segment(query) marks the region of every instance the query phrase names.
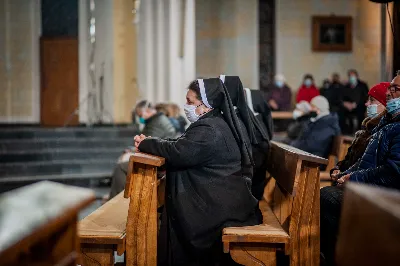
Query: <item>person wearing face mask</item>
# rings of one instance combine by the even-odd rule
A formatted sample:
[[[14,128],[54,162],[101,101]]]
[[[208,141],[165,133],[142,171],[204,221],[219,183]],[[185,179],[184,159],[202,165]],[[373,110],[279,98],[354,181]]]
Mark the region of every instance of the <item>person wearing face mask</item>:
[[[348,181],[357,182],[396,189],[400,190],[400,75],[399,71],[397,75],[386,89],[386,111],[377,126],[372,130],[369,142],[361,158],[347,170],[334,176],[336,181],[334,186],[323,187],[320,192],[321,222],[321,251],[330,265],[333,265],[336,242],[340,219],[341,209],[341,205],[343,198],[343,188]]]
[[[349,79],[343,90],[341,100],[342,100],[340,108],[338,112],[340,121],[340,125],[342,130],[344,134],[353,134],[356,130],[360,129],[366,110],[365,103],[368,97],[368,88],[367,84],[359,79],[358,71],[352,69],[348,71],[348,77]],[[355,126],[353,123],[355,117],[358,123]]]
[[[143,129],[141,133],[146,135],[151,136],[162,138],[174,138],[177,136],[177,132],[174,126],[167,116],[161,111],[157,111],[149,101],[143,100],[138,103],[135,108],[136,114],[139,118],[140,123],[144,125]],[[128,168],[129,158],[131,154],[135,152],[135,147],[128,147],[123,153],[120,157],[116,166],[113,171],[111,179],[111,186],[110,193],[108,198],[112,198],[117,195],[124,190],[125,186],[126,179],[126,175]]]
[[[329,104],[326,98],[322,96],[315,96],[311,101],[312,111],[315,111],[317,115],[316,117],[310,118],[310,120],[306,125],[304,129],[300,134],[298,138],[290,143],[290,145],[297,148],[318,156],[322,157],[327,158],[332,144],[333,138],[338,135],[340,135],[340,129],[337,115],[329,113]]]
[[[186,116],[191,123],[183,135],[175,140],[164,140],[157,138],[142,136],[135,136],[135,146],[142,152],[164,157],[166,161],[166,203],[162,216],[158,245],[158,265],[213,265],[217,263],[224,265],[224,259],[231,260],[229,255],[223,255],[221,237],[223,228],[230,226],[242,226],[260,224],[257,200],[251,193],[251,175],[253,161],[251,147],[237,116],[226,88],[219,78],[197,79],[190,84],[186,96],[187,103],[184,107]]]
[[[320,94],[318,88],[315,86],[313,76],[310,74],[305,74],[303,78],[303,82],[301,86],[298,90],[296,101],[298,104],[300,101],[304,101],[311,102],[312,99]]]
[[[340,81],[340,76],[337,72],[332,74],[331,82],[325,87],[320,89],[320,94],[325,97],[328,101],[330,106],[330,111],[333,112],[337,112],[339,111],[342,104],[342,95],[344,88],[343,84]]]
[[[318,115],[317,114],[309,103],[305,101],[301,101],[300,103],[296,104],[296,108],[293,112],[293,117],[294,121],[290,123],[287,129],[287,136],[282,142],[289,144],[293,141],[297,139],[299,136],[305,129],[311,118],[315,117]]]
[[[371,137],[372,132],[379,123],[382,117],[386,116],[386,93],[387,89],[390,84],[389,82],[382,82],[377,84],[370,89],[368,94],[369,96],[367,102],[364,104],[367,108],[367,116],[363,121],[361,130],[360,130],[355,133],[355,137],[352,144],[348,149],[346,156],[342,161],[338,162],[336,166],[331,170],[331,176],[332,178],[340,172],[345,171],[357,162],[361,157],[365,151],[367,145]]]
[[[292,96],[291,89],[286,83],[285,77],[281,74],[277,74],[274,78],[274,82],[268,85],[266,89],[262,88],[264,94],[265,99],[273,111],[290,111],[292,108]]]
[[[220,75],[220,78],[226,87],[233,104],[236,109],[237,116],[241,121],[247,132],[252,146],[252,153],[254,160],[254,172],[252,182],[252,194],[259,200],[261,200],[263,195],[264,189],[266,182],[266,169],[265,165],[270,145],[270,139],[266,130],[264,130],[263,124],[255,117],[252,111],[248,106],[246,102],[246,98],[241,80],[238,76],[230,76]]]

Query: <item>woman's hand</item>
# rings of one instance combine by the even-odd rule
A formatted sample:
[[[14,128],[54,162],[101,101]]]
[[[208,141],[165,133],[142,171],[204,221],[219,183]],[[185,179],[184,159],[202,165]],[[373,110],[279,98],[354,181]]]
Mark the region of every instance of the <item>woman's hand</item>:
[[[333,170],[331,175],[331,179],[335,181],[338,179],[338,175],[340,174],[340,170],[338,169],[334,169],[336,170]]]
[[[347,180],[349,180],[350,176],[350,174],[346,174],[348,175],[345,175],[338,179],[337,182],[339,186],[344,185]]]
[[[141,134],[140,136],[138,135],[137,134],[134,138],[134,142],[135,142],[134,144],[137,150],[139,146],[142,141],[147,138],[145,135]]]

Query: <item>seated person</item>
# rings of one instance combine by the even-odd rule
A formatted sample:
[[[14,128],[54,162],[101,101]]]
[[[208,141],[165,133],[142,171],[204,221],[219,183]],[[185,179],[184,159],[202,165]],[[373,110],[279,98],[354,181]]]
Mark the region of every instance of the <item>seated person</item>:
[[[147,101],[143,100],[144,101],[139,102],[135,108],[136,114],[139,118],[139,120],[144,126],[142,133],[151,136],[163,138],[172,138],[176,137],[177,133],[174,127],[170,121],[164,113],[156,111],[155,107]],[[125,150],[124,154],[120,158],[117,165],[114,169],[111,182],[111,190],[109,198],[112,198],[122,191],[125,187],[126,177],[130,155],[135,151],[134,147]]]
[[[310,74],[305,74],[303,78],[303,82],[301,86],[299,87],[298,92],[296,98],[296,103],[303,101],[311,102],[312,99],[320,94],[318,88],[315,86],[313,76]]]
[[[304,131],[310,120],[310,118],[316,117],[317,113],[314,111],[312,111],[312,107],[309,103],[305,101],[301,101],[300,103],[296,104],[296,108],[293,112],[293,117],[294,121],[290,123],[287,129],[287,136],[283,141],[284,143],[289,144],[293,141],[297,139],[302,132]]]
[[[291,89],[286,82],[285,77],[281,74],[277,74],[274,78],[274,82],[266,87],[261,87],[261,91],[263,92],[265,100],[266,100],[269,106],[272,111],[288,111],[292,110],[292,94]],[[274,127],[277,132],[286,131],[289,121],[284,119],[274,120]]]
[[[371,132],[372,135],[366,148],[360,159],[352,166],[348,169],[334,176],[337,180],[337,186],[330,186],[322,188],[320,193],[321,221],[321,251],[324,255],[326,262],[330,265],[334,264],[335,249],[340,219],[341,209],[341,205],[343,198],[343,191],[342,187],[349,181],[357,182],[396,189],[400,189],[400,76],[398,71],[398,74],[391,83],[386,92],[386,99],[387,99],[385,116],[381,119],[379,123]]]
[[[166,107],[168,111],[168,116],[173,124],[176,130],[179,134],[183,134],[185,132],[185,128],[187,124],[187,122],[185,118],[181,115],[181,111],[180,107],[177,104],[171,103],[166,106]]]
[[[226,265],[224,259],[231,260],[229,255],[223,254],[221,237],[223,228],[230,226],[243,226],[259,224],[260,220],[257,214],[257,201],[251,193],[251,177],[249,173],[252,169],[252,161],[251,148],[242,130],[227,91],[220,78],[198,79],[190,84],[186,97],[187,103],[184,108],[188,120],[192,123],[181,137],[175,140],[163,140],[159,138],[149,138],[142,136],[135,136],[135,145],[140,151],[166,158],[166,204],[162,214],[158,245],[158,265]]]
[[[268,134],[269,140],[272,140],[273,136],[274,128],[271,112],[271,109],[266,101],[263,97],[262,91],[258,90],[252,90],[248,88],[243,89],[245,90],[246,101],[250,109],[254,114],[257,119],[261,122],[264,129]]]
[[[336,114],[331,114],[329,111],[329,104],[326,98],[322,96],[315,96],[311,101],[312,111],[316,112],[317,116],[311,119],[306,125],[304,130],[300,134],[298,138],[290,143],[290,145],[297,148],[318,156],[326,158],[328,155],[331,148],[332,143],[335,136],[340,135],[340,130],[338,118]]]
[[[261,89],[265,95],[265,98],[268,103],[270,107],[273,111],[290,111],[291,107],[292,95],[290,87],[286,84],[284,75],[278,74],[274,78],[274,83],[269,85],[265,88],[261,88]]]
[[[346,170],[357,162],[361,157],[363,155],[367,145],[368,144],[374,129],[379,123],[382,117],[386,115],[386,93],[387,89],[390,84],[389,82],[384,82],[377,84],[370,89],[368,95],[369,95],[368,100],[365,104],[367,108],[367,118],[364,119],[361,130],[357,131],[355,134],[355,138],[352,144],[349,148],[347,152],[346,156],[343,161],[338,162],[336,166],[331,170],[331,174],[338,174],[338,169],[340,173]]]
[[[266,172],[265,165],[270,146],[268,133],[264,129],[262,124],[254,115],[247,104],[242,83],[238,76],[229,76],[221,75],[220,77],[226,87],[237,115],[246,129],[249,136],[252,149],[252,153],[254,160],[254,172],[252,180],[252,194],[259,200],[261,200],[263,195],[266,177]]]

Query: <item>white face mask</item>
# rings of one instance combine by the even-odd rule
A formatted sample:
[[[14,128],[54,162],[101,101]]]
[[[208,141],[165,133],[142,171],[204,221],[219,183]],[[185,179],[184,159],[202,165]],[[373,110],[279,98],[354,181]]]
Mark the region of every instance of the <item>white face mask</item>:
[[[296,120],[303,115],[303,112],[299,110],[295,109],[293,112],[293,119]]]
[[[193,123],[197,121],[199,119],[200,115],[196,114],[196,108],[200,106],[189,105],[185,104],[184,107],[184,111],[187,118],[191,123]]]

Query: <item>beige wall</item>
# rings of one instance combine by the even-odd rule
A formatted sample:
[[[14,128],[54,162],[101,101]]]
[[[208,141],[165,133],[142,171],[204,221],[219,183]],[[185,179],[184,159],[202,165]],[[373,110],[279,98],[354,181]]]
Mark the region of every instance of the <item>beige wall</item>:
[[[312,73],[314,76],[318,85],[321,85],[323,79],[329,77],[332,72],[339,72],[344,80],[346,77],[346,71],[350,68],[354,68],[358,70],[361,78],[367,82],[370,86],[380,81],[380,68],[381,64],[380,51],[381,36],[380,5],[364,0],[278,0],[276,4],[276,69],[278,73],[282,73],[286,76],[288,84],[296,91],[301,82],[304,73]],[[311,47],[311,17],[314,15],[331,15],[329,14],[344,15],[348,15],[353,17],[353,51],[349,53],[332,53],[312,52]]]
[[[40,10],[39,1],[35,0],[28,1],[22,0],[4,0],[0,2],[0,108],[0,122],[7,122],[14,123],[23,122],[34,123],[39,122],[40,101],[39,96],[39,50]]]
[[[202,0],[196,2],[196,70],[197,76],[206,77],[215,77],[220,74],[233,75],[239,75],[244,85],[258,90],[259,84],[258,39],[258,0]]]

